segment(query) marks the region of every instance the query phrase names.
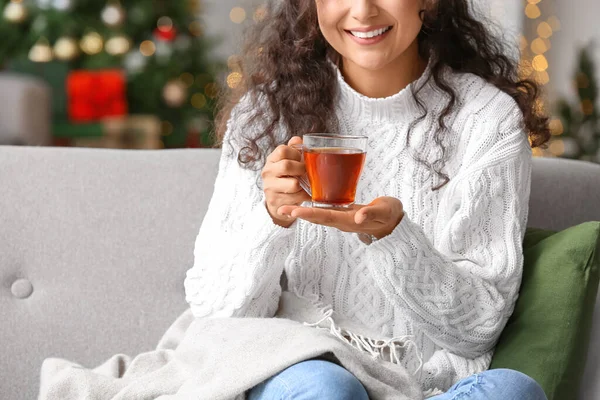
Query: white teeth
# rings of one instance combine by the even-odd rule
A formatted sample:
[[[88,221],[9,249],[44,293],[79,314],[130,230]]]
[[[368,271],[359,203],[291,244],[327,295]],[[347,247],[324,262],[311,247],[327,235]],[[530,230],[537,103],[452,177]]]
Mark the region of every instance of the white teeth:
[[[381,29],[368,32],[364,32],[350,31],[352,35],[357,37],[360,38],[366,39],[367,38],[372,38],[381,35],[391,29],[391,27],[387,27],[389,28],[383,28]]]

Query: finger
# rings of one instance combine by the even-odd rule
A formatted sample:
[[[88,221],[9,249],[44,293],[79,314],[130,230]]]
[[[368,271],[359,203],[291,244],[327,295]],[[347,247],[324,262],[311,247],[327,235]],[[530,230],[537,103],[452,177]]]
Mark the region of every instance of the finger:
[[[391,217],[392,211],[391,207],[387,204],[383,203],[377,203],[375,204],[366,206],[359,210],[355,215],[355,222],[360,225],[370,222],[375,222],[384,223],[388,221]]]
[[[366,222],[369,217],[368,212],[369,211],[365,209],[368,207],[366,207],[356,212],[354,217],[355,223],[359,225],[360,225]]]
[[[283,149],[288,146],[283,145],[279,145],[269,154],[266,160],[269,163],[277,162],[277,161],[281,160],[285,150]]]
[[[291,212],[291,217],[302,219],[312,223],[333,227],[343,230],[351,230],[354,225],[353,214],[351,211],[342,211],[309,207],[298,207]]]
[[[302,190],[298,192],[291,195],[294,202],[291,204],[300,204],[303,202],[312,200],[311,196],[303,189]]]
[[[299,208],[302,203],[306,201],[310,201],[312,199],[305,193],[300,192],[294,194],[286,195],[282,196],[278,199],[279,205],[276,209],[278,215],[284,216],[288,216],[292,219],[292,211],[297,208]]]
[[[286,214],[290,214],[292,209],[301,205],[303,202],[312,200],[311,198],[302,188],[298,192],[292,193],[288,193],[276,192],[273,190],[265,190],[267,197],[266,201],[268,202],[271,208],[276,209],[280,207],[286,206],[293,207],[286,211]]]
[[[312,200],[310,196],[303,189],[295,193],[285,194],[280,194],[278,197],[278,207],[290,207],[285,209],[284,209],[286,214],[291,214],[292,210],[298,207],[304,202],[310,201]]]
[[[297,161],[301,161],[301,156],[300,152],[288,146],[285,145],[281,145],[271,152],[267,158],[267,162],[273,163],[281,160],[288,159]]]
[[[357,204],[353,204],[346,208],[330,208],[308,207],[304,207],[305,211],[301,212],[313,213],[318,216],[323,216],[326,214],[332,213],[334,215],[341,214],[350,215],[354,215],[354,213],[364,207],[364,205]]]
[[[306,173],[305,164],[299,161],[292,160],[288,159],[285,159],[271,164],[269,167],[272,171],[271,173],[279,177],[297,176],[301,176]]]
[[[277,213],[280,215],[287,215],[291,216],[293,210],[294,210],[300,207],[296,205],[286,204],[285,205],[281,205],[277,210]]]
[[[403,205],[399,199],[392,197],[379,197],[374,200],[368,205],[355,214],[355,222],[363,227],[368,222],[373,222],[387,224],[396,219],[403,217]]]
[[[288,143],[288,146],[291,146],[295,144],[301,144],[303,143],[303,139],[302,138],[298,136],[295,136],[291,138]]]
[[[298,193],[301,191],[305,191],[301,187],[298,180],[292,177],[285,177],[281,178],[274,178],[268,179],[264,181],[264,189],[272,192],[276,194],[293,194]]]

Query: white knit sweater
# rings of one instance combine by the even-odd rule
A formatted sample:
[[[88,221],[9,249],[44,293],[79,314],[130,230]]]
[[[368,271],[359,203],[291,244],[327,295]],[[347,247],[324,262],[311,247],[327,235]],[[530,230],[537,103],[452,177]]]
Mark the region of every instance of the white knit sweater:
[[[458,94],[458,106],[446,122],[451,130],[443,135],[448,152],[444,169],[451,181],[441,189],[433,192],[432,187],[439,183],[437,175],[413,157],[413,152],[433,162],[440,157],[433,137],[437,120],[445,103],[442,93],[429,81],[420,93],[428,112],[426,118],[413,128],[409,148],[406,139],[408,127],[421,113],[408,87],[392,97],[373,100],[354,91],[338,72],[339,97],[336,111],[340,121],[340,133],[369,136],[368,153],[357,194],[357,203],[366,204],[379,196],[394,196],[402,201],[407,215],[390,235],[367,246],[354,234],[298,220],[288,229],[274,225],[265,207],[263,194],[257,184],[258,173],[240,168],[226,140],[211,202],[197,238],[194,251],[195,261],[185,280],[186,297],[196,317],[273,316],[277,310],[282,272],[287,276],[289,289],[304,297],[317,297],[322,303],[331,305],[334,313],[377,332],[384,338],[411,337],[418,351],[404,351],[399,362],[415,373],[426,394],[446,390],[458,380],[488,368],[494,346],[514,307],[522,275],[522,242],[527,220],[531,170],[531,151],[518,106],[511,97],[474,75],[449,74],[450,82]],[[234,138],[241,130],[258,129],[245,124],[247,115],[239,105],[230,118],[227,137]],[[421,85],[425,80],[424,75],[412,85]]]

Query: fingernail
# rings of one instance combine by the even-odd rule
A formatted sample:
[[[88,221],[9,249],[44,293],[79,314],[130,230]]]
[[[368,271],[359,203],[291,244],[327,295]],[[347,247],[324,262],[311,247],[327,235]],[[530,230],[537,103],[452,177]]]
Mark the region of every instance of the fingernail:
[[[368,216],[366,215],[368,214],[363,214],[359,217],[358,221],[360,225],[361,224],[366,221]]]

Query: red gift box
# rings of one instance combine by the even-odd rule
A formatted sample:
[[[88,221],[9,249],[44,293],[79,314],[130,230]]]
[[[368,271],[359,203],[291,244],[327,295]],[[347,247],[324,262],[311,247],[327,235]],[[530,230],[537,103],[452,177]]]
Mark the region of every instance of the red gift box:
[[[105,117],[116,116],[121,116],[127,114],[128,109],[126,97],[126,80],[124,72],[120,70],[97,70],[93,71],[83,70],[69,72],[67,79],[68,111],[70,120],[74,122],[88,122],[99,121]]]

